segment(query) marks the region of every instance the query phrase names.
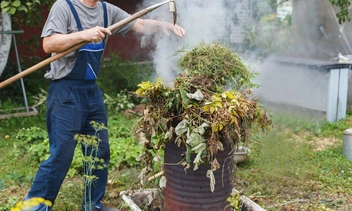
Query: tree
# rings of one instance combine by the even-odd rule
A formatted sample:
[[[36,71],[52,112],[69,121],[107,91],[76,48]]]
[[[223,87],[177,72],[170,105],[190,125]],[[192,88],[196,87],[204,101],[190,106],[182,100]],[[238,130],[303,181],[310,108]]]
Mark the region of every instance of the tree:
[[[1,3],[1,8],[2,12],[6,12],[12,15],[16,13],[18,11],[22,11],[27,12],[32,9],[33,9],[33,5],[38,4],[40,4],[40,0],[23,1],[17,0],[3,0]]]
[[[17,26],[36,26],[43,23],[42,16],[43,11],[47,11],[45,10],[52,5],[56,0],[3,0],[1,2],[1,12],[6,13],[8,13],[12,18],[16,28],[22,28]]]
[[[350,0],[329,0],[332,4],[340,8],[340,13],[339,11],[336,15],[339,20],[340,25],[341,24],[347,21],[351,21],[351,18],[349,14],[349,6],[351,6],[351,4]]]
[[[13,29],[21,29],[25,26],[39,26],[43,24],[43,12],[48,11],[48,7],[50,7],[56,0],[2,0],[0,6],[1,6],[0,21],[0,31],[10,31]],[[11,45],[11,40],[12,38],[10,34],[0,34],[0,44],[1,42],[0,51],[1,56],[0,61],[0,77],[7,63],[9,53]],[[31,37],[29,40],[19,39],[17,44],[24,44],[30,42],[32,45],[25,45],[33,48],[39,46],[39,41],[40,37]]]

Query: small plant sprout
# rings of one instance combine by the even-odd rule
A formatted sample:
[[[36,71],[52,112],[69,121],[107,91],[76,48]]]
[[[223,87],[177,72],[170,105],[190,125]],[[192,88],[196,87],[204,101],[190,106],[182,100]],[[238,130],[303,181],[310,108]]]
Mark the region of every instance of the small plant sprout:
[[[85,211],[93,211],[94,207],[95,206],[91,206],[92,202],[91,195],[92,190],[92,186],[95,181],[99,179],[97,176],[93,175],[93,170],[101,170],[107,167],[103,159],[98,158],[98,154],[99,144],[102,140],[99,137],[99,132],[108,128],[104,124],[95,122],[94,120],[90,122],[95,131],[95,135],[80,134],[76,134],[73,139],[82,145],[84,152],[83,166],[84,188],[84,192],[88,199],[85,197],[84,202]]]
[[[227,206],[231,206],[231,211],[238,211],[242,210],[242,208],[240,200],[240,193],[231,193],[231,194],[227,199],[227,200],[230,204]]]

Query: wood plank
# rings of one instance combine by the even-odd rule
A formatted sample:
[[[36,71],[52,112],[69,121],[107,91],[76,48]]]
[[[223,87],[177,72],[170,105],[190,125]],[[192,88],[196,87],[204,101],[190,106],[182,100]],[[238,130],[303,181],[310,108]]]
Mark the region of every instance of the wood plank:
[[[8,119],[12,117],[20,117],[33,116],[38,115],[38,112],[35,107],[29,107],[29,111],[27,112],[25,107],[21,108],[15,108],[13,109],[14,113],[8,114],[6,114],[0,115],[0,119]],[[4,111],[0,110],[0,114],[1,113]],[[24,112],[21,111],[26,111]]]

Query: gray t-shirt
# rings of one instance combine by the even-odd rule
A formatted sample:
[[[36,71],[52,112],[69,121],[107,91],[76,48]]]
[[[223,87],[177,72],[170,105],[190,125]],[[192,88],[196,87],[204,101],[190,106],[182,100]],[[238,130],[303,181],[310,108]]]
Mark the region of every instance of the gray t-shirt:
[[[42,38],[58,33],[61,34],[67,34],[79,31],[78,30],[77,25],[68,3],[64,0],[57,0],[51,9],[41,34]],[[79,0],[71,0],[78,14],[83,29],[88,29],[96,26],[100,26],[104,27],[104,18],[102,5],[99,1],[96,7],[89,7],[85,5]],[[78,51],[74,51],[50,64],[51,70],[45,74],[45,78],[54,80],[62,78],[70,73],[75,63]],[[108,26],[118,22],[130,16],[130,15],[121,9],[111,4],[106,2],[108,19]],[[119,34],[125,36],[136,22],[134,21],[112,32],[114,34]]]

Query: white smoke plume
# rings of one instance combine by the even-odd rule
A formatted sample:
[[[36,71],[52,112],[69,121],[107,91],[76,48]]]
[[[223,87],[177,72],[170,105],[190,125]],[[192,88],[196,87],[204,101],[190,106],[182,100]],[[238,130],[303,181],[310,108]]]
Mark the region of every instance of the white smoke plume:
[[[177,73],[177,62],[182,53],[175,56],[176,52],[187,47],[188,50],[202,42],[210,42],[223,39],[226,35],[226,25],[228,25],[229,10],[224,5],[225,0],[191,0],[176,0],[177,14],[177,24],[183,27],[187,31],[187,35],[183,38],[179,38],[173,35],[169,37],[163,35],[151,38],[143,36],[141,46],[148,45],[150,41],[153,41],[156,47],[154,52],[152,52],[152,58],[155,65],[158,76],[162,78],[165,81],[172,81],[175,77],[175,70]],[[173,15],[169,12],[167,4],[149,13],[145,18],[149,18],[171,22],[173,22]],[[144,8],[160,2],[160,0],[149,0],[144,2],[139,7]]]
[[[247,10],[256,14],[275,14],[267,1],[258,0],[176,0],[178,12],[177,23],[188,32],[184,38],[160,36],[151,38],[146,36],[142,40],[142,45],[149,45],[152,41],[156,48],[151,54],[158,75],[164,81],[173,81],[178,70],[177,62],[182,54],[175,56],[175,52],[184,48],[191,49],[203,41],[208,43],[215,41],[228,42],[235,45],[232,41],[233,25],[238,24],[235,16]],[[265,29],[273,29],[265,34],[254,34],[264,45],[255,52],[247,52],[241,56],[244,63],[260,75],[256,79],[260,89],[253,90],[263,99],[273,102],[307,108],[311,110],[322,111],[326,110],[327,102],[327,75],[322,71],[318,72],[305,68],[292,69],[287,66],[272,66],[270,61],[263,61],[258,58],[258,52],[265,52],[266,44],[270,43],[274,46],[281,46],[282,39],[292,34],[284,34],[280,36],[279,29],[261,26]],[[292,24],[292,28],[296,33],[294,38],[298,40],[294,45],[289,48],[285,49],[290,57],[294,60],[294,56],[311,58],[315,57],[319,58],[323,55],[331,55],[321,49],[335,50],[329,46],[320,29],[323,24],[330,41],[334,38],[333,33],[336,22],[330,23],[333,19],[323,12],[326,6],[324,2],[319,0],[295,0],[297,6],[299,6]],[[147,15],[148,18],[172,22],[173,18],[166,5],[165,5]],[[160,0],[145,0],[140,6],[141,9],[160,2]],[[248,27],[257,20],[256,16],[248,15],[249,22]],[[246,8],[240,8],[241,3],[251,5]],[[297,22],[298,16],[304,18]],[[284,56],[281,52],[278,56]],[[320,7],[316,8],[319,2]],[[272,54],[277,55],[277,51]]]

